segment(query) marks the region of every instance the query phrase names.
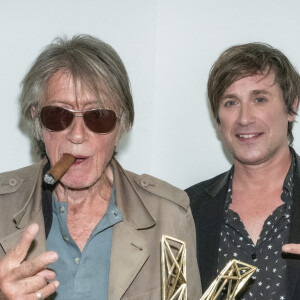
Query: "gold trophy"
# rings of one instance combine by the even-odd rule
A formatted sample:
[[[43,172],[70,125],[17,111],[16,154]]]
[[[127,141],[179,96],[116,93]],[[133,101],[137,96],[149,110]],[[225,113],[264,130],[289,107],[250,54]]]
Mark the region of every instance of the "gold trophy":
[[[186,268],[186,247],[185,242],[166,235],[162,235],[161,246],[161,261],[162,283],[162,300],[187,300]]]
[[[187,300],[187,289],[186,266],[186,247],[185,242],[166,235],[162,235],[161,246],[161,260],[162,282],[162,300]],[[227,263],[227,264],[203,295],[200,300],[217,300],[223,289],[226,290],[226,300],[233,300],[238,293],[250,278],[255,271],[256,267],[234,259]]]
[[[216,300],[221,292],[224,288],[227,290],[226,295],[226,300],[232,300],[238,293],[250,278],[255,271],[256,267],[234,259],[228,262],[227,264],[217,277],[212,283],[203,295],[200,300]]]

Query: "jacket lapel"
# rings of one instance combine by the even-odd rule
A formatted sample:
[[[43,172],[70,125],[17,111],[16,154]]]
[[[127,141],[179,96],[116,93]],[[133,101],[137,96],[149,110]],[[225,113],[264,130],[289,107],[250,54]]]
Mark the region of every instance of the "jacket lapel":
[[[294,176],[293,201],[292,208],[291,223],[289,239],[289,243],[295,243],[300,244],[300,217],[299,219],[300,213],[300,157],[296,154],[296,166],[297,170]],[[287,286],[288,290],[291,294],[292,298],[290,299],[298,300],[300,295],[300,283],[296,284],[300,279],[299,274],[300,276],[300,260],[299,255],[293,255],[287,254]]]
[[[141,197],[136,190],[133,183],[116,161],[112,160],[112,164],[114,175],[114,182],[116,189],[116,203],[118,208],[122,213],[123,217],[123,221],[115,225],[113,231],[110,269],[109,284],[109,300],[114,300],[121,299],[124,294],[150,255],[150,251],[147,242],[138,231],[141,229],[145,229],[155,225],[155,221],[150,214],[144,205]]]
[[[115,225],[113,235],[110,270],[109,289],[109,300],[114,300],[121,299],[124,294],[142,267],[149,256],[150,252],[144,239],[140,236],[137,233],[130,223],[125,221]]]
[[[228,179],[230,171],[220,178],[213,184],[206,189],[206,191],[208,198],[204,201],[199,209],[200,235],[199,238],[199,251],[198,255],[201,274],[205,274],[202,282],[204,290],[208,288],[217,275],[216,269],[217,271],[218,254],[220,235],[221,228],[224,211],[224,207],[225,199],[228,187]]]

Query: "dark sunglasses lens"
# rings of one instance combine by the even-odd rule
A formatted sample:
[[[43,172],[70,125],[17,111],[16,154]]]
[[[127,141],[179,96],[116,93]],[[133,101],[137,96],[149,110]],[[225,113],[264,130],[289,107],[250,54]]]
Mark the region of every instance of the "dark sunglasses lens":
[[[72,123],[73,117],[73,113],[63,108],[55,106],[46,106],[44,107],[43,107],[40,114],[40,118],[43,125],[45,127],[49,130],[54,131],[61,131],[67,128]]]
[[[108,133],[113,130],[116,124],[117,117],[115,112],[111,110],[102,109],[100,110],[94,110],[85,112],[83,116],[86,126],[92,131],[97,133],[102,134]]]

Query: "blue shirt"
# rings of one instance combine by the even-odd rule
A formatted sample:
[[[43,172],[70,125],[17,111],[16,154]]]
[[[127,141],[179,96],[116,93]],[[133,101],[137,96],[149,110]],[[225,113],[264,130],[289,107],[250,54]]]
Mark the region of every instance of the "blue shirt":
[[[106,212],[103,217],[96,226],[90,236],[82,253],[70,235],[67,225],[67,220],[68,202],[58,202],[52,195],[53,215],[53,222],[46,243],[47,251],[55,251],[59,254],[59,259],[48,267],[56,272],[56,278],[60,283],[56,293],[51,299],[60,300],[65,300],[69,299],[76,300],[108,299],[108,291],[111,247],[113,226],[123,220],[122,215],[116,206],[115,201],[115,191],[113,187],[112,195]]]

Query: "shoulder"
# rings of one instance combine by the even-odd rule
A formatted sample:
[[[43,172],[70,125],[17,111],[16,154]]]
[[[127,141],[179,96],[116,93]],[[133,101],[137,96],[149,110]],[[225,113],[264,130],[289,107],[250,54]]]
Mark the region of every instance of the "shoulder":
[[[296,168],[296,174],[299,178],[300,174],[300,157],[298,153],[296,152],[294,148],[290,146],[290,149],[291,153],[294,157]]]
[[[148,193],[152,195],[155,195],[161,198],[167,199],[167,200],[180,206],[186,210],[188,210],[189,206],[189,199],[186,193],[182,190],[164,181],[150,175],[146,174],[139,175],[129,171],[124,171],[129,179],[135,183],[137,190]]]
[[[227,175],[228,172],[224,172],[224,173],[218,175],[212,178],[198,183],[186,189],[185,190],[189,196],[192,196],[200,194],[204,192],[209,187],[213,185]]]
[[[16,191],[23,185],[30,185],[34,182],[36,181],[37,175],[42,167],[42,162],[40,162],[29,166],[15,170],[2,173],[0,173],[0,195],[3,194],[7,194],[12,193]]]
[[[216,187],[217,190],[219,190],[221,186],[225,186],[224,185],[227,180],[226,178],[230,171],[227,171],[212,178],[198,183],[190,187],[185,190],[189,197],[191,202],[191,206],[193,207],[195,205],[200,203],[199,199],[200,201],[205,200],[206,198],[211,196],[208,192],[208,190]]]
[[[296,165],[298,169],[299,172],[300,168],[300,157],[298,153],[293,149],[294,154],[296,162]]]

